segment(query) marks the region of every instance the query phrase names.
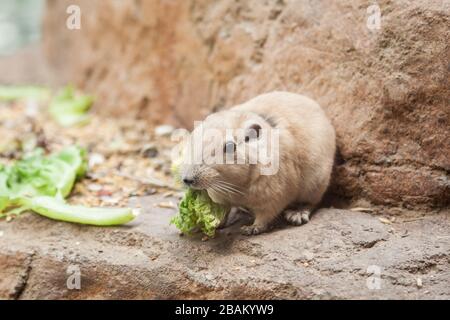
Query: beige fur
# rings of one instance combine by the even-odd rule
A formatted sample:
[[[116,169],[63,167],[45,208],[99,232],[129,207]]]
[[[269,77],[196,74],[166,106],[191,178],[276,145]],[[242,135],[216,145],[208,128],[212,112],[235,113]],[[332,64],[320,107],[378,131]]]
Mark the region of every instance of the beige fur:
[[[274,92],[261,95],[245,103],[211,115],[203,123],[203,129],[212,128],[218,129],[221,134],[216,134],[210,137],[204,137],[200,140],[194,135],[200,128],[194,130],[187,147],[188,151],[200,143],[214,147],[214,153],[207,147],[202,151],[203,159],[210,162],[219,152],[223,152],[223,139],[229,127],[233,129],[231,136],[224,141],[234,140],[237,147],[247,143],[248,150],[260,143],[268,143],[264,137],[248,141],[238,141],[237,129],[244,129],[253,123],[257,123],[264,129],[270,132],[274,129],[272,122],[276,124],[275,129],[279,130],[279,171],[273,175],[261,175],[261,164],[194,164],[184,163],[181,167],[181,178],[193,179],[192,187],[206,190],[214,201],[228,204],[234,207],[245,207],[256,217],[253,225],[243,227],[242,232],[246,234],[257,234],[267,230],[275,218],[284,212],[285,218],[290,222],[297,225],[308,221],[311,210],[319,203],[329,184],[335,151],[335,131],[321,108],[316,102],[304,96],[286,92]],[[238,150],[235,154],[240,154],[247,160],[249,155]],[[304,206],[292,209],[292,205],[304,204]]]

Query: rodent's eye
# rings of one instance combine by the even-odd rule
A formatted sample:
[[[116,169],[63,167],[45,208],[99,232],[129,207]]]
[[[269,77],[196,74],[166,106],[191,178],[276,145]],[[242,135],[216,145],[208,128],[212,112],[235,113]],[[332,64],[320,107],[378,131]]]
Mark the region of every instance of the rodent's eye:
[[[236,150],[236,145],[233,141],[229,141],[225,143],[224,148],[224,153],[234,153]]]
[[[259,124],[254,124],[247,128],[245,136],[245,142],[249,142],[251,140],[255,140],[259,138],[260,137],[262,128],[261,127]]]

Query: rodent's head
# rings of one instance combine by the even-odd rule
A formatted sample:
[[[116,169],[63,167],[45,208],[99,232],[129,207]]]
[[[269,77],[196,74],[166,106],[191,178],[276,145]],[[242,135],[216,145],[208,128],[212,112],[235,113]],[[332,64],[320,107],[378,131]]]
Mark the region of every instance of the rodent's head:
[[[272,127],[265,119],[254,113],[229,110],[210,115],[202,122],[198,123],[189,137],[185,146],[182,164],[180,166],[180,178],[186,186],[196,189],[207,189],[223,195],[243,194],[252,181],[258,164],[255,160],[259,147],[267,142],[267,133]]]

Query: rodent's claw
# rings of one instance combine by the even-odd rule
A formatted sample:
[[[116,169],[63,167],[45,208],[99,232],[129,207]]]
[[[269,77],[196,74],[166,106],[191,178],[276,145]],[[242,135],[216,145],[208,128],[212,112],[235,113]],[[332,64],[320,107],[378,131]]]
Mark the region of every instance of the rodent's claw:
[[[284,211],[284,216],[287,222],[291,224],[291,225],[295,225],[298,226],[306,223],[309,222],[311,211],[312,210],[308,209],[304,208],[305,209],[295,210],[288,210]]]
[[[268,228],[260,225],[258,225],[252,224],[254,225],[246,226],[242,226],[240,230],[241,232],[241,234],[248,236],[253,235],[257,235],[267,231]]]

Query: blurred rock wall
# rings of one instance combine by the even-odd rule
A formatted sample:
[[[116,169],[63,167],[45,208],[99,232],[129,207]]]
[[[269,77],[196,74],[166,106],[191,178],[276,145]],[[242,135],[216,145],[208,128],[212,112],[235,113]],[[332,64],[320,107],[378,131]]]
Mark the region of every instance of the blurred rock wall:
[[[352,0],[333,1],[325,0],[170,0],[74,1],[48,0],[45,21],[45,47],[51,62],[65,78],[75,82],[98,97],[97,108],[120,115],[124,112],[132,112],[152,123],[171,122],[188,127],[211,111],[227,107],[266,91],[284,90],[305,94],[317,100],[326,110],[337,130],[339,151],[332,190],[337,194],[354,200],[365,199],[375,204],[401,206],[411,209],[449,206],[450,193],[448,173],[450,169],[450,84],[450,0],[392,0],[374,1]],[[69,30],[65,27],[68,4],[78,4],[82,11],[82,30]],[[367,27],[368,7],[375,3],[381,8],[381,30],[371,30]]]

